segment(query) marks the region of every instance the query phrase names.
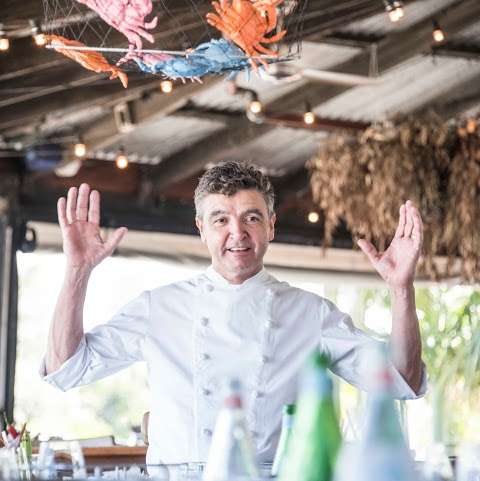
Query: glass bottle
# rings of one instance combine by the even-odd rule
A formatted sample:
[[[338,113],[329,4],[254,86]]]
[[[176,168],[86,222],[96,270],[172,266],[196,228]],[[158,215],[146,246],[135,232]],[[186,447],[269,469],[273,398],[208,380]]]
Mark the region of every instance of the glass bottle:
[[[295,404],[288,404],[283,406],[282,415],[282,427],[279,441],[271,470],[271,476],[277,476],[281,466],[285,459],[289,450],[289,446],[292,438],[294,417],[295,413]]]
[[[309,357],[301,379],[300,390],[291,446],[285,461],[281,467],[279,477],[280,481],[331,481],[338,451],[341,443],[341,436],[337,417],[335,412],[333,398],[333,383],[327,371],[328,359],[325,355],[316,352]]]
[[[247,479],[259,477],[259,469],[255,458],[254,451],[246,421],[242,403],[240,382],[236,379],[231,379],[229,386],[229,392],[219,413],[213,434],[203,481],[224,481],[232,479]]]

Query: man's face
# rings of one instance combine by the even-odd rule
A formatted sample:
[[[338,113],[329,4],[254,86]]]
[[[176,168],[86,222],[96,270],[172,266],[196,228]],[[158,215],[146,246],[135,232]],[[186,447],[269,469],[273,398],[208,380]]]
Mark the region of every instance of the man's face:
[[[260,271],[263,265],[263,258],[268,246],[269,241],[273,240],[274,232],[275,215],[268,216],[267,206],[264,197],[257,190],[242,190],[231,196],[226,196],[222,194],[209,194],[202,200],[202,218],[196,217],[196,224],[200,232],[202,241],[206,244],[212,258],[212,263],[215,270],[231,283],[240,284]]]

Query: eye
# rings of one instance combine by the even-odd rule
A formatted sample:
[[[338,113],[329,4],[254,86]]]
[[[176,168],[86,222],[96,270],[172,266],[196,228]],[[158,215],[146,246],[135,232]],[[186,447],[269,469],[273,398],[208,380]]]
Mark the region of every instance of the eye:
[[[258,222],[260,220],[258,216],[254,215],[251,215],[247,217],[247,222],[254,223]]]
[[[215,224],[213,225],[224,225],[226,222],[226,218],[224,217],[218,217],[220,218],[216,218],[213,223]]]

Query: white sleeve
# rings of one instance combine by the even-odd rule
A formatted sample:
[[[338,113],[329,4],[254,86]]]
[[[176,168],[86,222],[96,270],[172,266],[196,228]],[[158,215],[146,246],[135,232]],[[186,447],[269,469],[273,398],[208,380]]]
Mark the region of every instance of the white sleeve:
[[[320,312],[322,328],[322,332],[320,349],[328,355],[332,362],[331,371],[359,389],[368,390],[369,382],[369,370],[361,361],[366,358],[365,353],[373,343],[381,343],[381,341],[375,340],[366,333],[354,326],[350,316],[340,311],[330,302],[323,300],[326,304],[322,307]],[[415,393],[395,367],[391,363],[391,371],[394,382],[394,397],[398,399],[416,399],[423,396],[427,390],[426,369],[422,364],[422,382],[419,392]]]
[[[58,370],[46,375],[45,360],[43,358],[40,370],[40,374],[46,382],[64,391],[77,386],[85,385],[105,377],[127,367],[137,361],[143,361],[143,345],[148,329],[150,313],[150,292],[145,292],[122,308],[108,323],[97,326],[85,334],[73,356],[62,364]]]

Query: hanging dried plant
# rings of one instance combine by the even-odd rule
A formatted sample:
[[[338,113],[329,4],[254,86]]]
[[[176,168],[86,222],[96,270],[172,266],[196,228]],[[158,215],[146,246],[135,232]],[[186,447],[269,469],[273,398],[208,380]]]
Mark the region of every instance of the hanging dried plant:
[[[433,280],[450,274],[451,262],[446,270],[440,270],[434,261],[435,256],[448,254],[450,261],[460,256],[462,279],[471,282],[480,280],[480,132],[476,121],[471,120],[459,128],[443,121],[434,112],[425,116],[402,118],[376,125],[355,136],[345,132],[334,135],[322,146],[317,156],[308,162],[307,166],[311,172],[311,187],[314,200],[325,213],[325,246],[331,245],[333,233],[342,219],[355,237],[364,237],[375,243],[380,249],[384,249],[392,238],[398,219],[398,207],[409,198],[420,208],[425,225],[423,268]]]

